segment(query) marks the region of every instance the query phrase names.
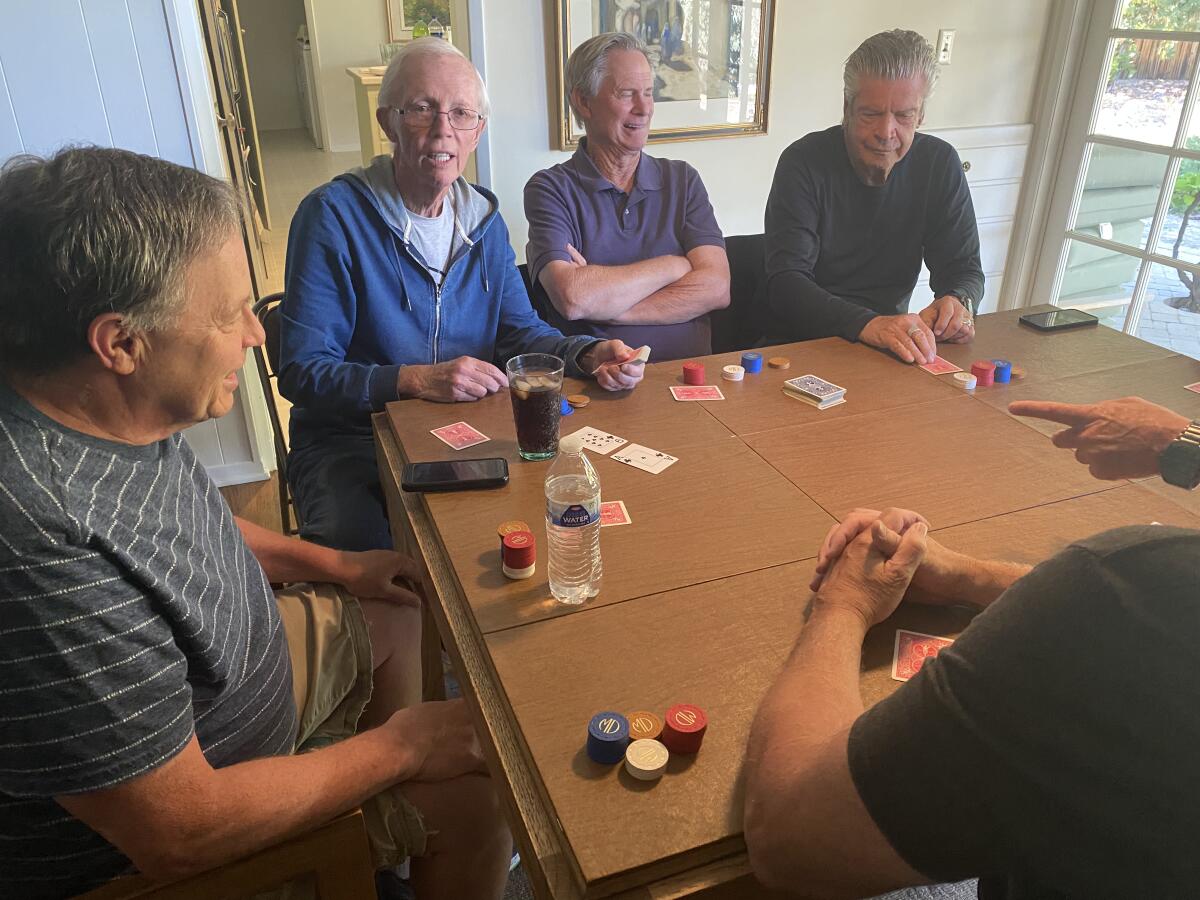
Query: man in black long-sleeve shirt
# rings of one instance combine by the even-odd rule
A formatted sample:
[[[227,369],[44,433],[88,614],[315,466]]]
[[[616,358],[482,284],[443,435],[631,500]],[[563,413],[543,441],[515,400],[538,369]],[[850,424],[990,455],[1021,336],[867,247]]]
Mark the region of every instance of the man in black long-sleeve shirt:
[[[905,362],[926,363],[936,357],[936,341],[965,342],[973,338],[972,309],[984,290],[975,214],[959,157],[947,142],[915,131],[923,119],[924,103],[938,77],[933,48],[918,33],[897,30],[869,37],[846,61],[843,124],[809,134],[789,146],[780,157],[766,211],[766,262],[769,302],[775,321],[774,332],[787,341],[837,336],[889,349]],[[935,300],[918,315],[905,313],[924,258]]]

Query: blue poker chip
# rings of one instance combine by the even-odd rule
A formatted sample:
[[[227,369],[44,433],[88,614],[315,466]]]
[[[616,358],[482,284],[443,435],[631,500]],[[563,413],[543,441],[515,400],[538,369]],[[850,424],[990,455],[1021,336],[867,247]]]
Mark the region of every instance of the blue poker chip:
[[[1011,380],[1012,362],[1004,359],[992,359],[991,361],[995,366],[994,383],[1009,383]]]
[[[629,739],[629,724],[626,717],[617,712],[605,711],[594,715],[588,724],[587,750],[588,756],[596,763],[610,765],[618,763],[624,758]]]
[[[747,374],[760,373],[762,368],[762,355],[755,352],[745,352],[741,358],[741,364]]]
[[[565,396],[560,398],[561,406],[561,416],[568,416],[573,414],[574,410]]]

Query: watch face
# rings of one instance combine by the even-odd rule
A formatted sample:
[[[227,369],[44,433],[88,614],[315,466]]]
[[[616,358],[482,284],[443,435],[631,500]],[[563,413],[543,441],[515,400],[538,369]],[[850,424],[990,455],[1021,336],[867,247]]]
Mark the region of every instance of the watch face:
[[[1165,448],[1159,458],[1160,470],[1163,478],[1166,483],[1191,490],[1200,485],[1200,445],[1189,440],[1178,439]]]

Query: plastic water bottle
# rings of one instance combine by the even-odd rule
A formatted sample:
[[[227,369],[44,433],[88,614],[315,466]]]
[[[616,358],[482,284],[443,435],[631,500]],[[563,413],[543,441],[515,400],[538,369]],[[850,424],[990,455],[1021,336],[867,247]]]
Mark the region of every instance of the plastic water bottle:
[[[558,454],[548,472],[545,484],[547,503],[547,567],[551,593],[559,602],[578,605],[599,592],[602,573],[600,550],[600,516],[601,490],[599,478],[583,453],[582,439],[571,436],[559,440]]]
[[[445,39],[445,30],[439,19],[436,16],[429,21],[428,26],[429,36],[440,39]]]

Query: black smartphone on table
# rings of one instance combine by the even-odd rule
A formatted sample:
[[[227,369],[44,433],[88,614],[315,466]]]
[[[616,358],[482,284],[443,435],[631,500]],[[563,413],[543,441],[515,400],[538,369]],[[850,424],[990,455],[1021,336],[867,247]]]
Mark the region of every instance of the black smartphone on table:
[[[1042,331],[1056,331],[1096,325],[1099,321],[1097,317],[1088,313],[1074,309],[1062,309],[1047,312],[1026,314],[1019,317],[1020,322]]]
[[[460,460],[410,463],[404,466],[401,479],[402,490],[413,492],[429,492],[467,490],[501,487],[508,483],[509,477],[507,461],[502,458],[481,458]]]

